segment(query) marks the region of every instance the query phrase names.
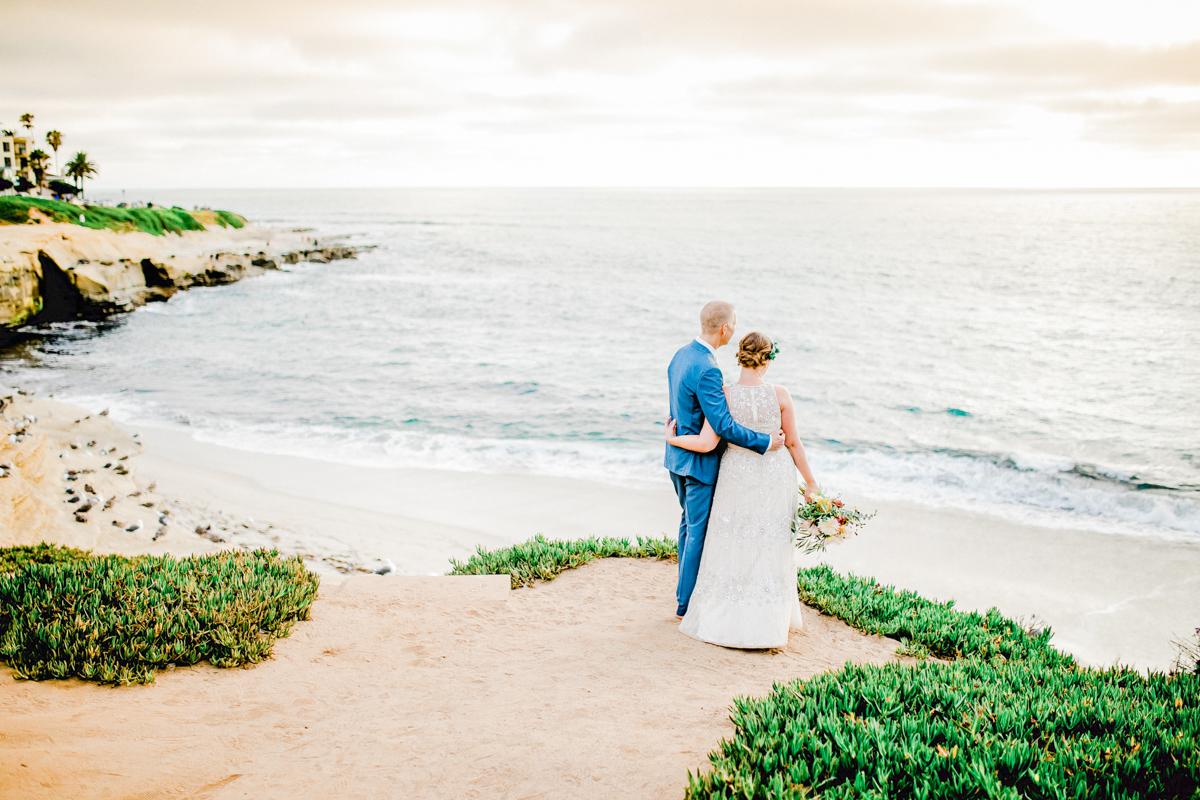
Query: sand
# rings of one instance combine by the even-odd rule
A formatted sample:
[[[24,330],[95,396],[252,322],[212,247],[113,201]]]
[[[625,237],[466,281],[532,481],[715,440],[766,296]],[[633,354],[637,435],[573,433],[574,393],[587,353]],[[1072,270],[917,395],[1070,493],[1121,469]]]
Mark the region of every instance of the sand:
[[[18,397],[8,416],[41,412],[36,430],[50,427],[63,466],[106,461],[69,450],[65,442],[94,440],[138,452],[127,461],[133,478],[111,517],[128,525],[142,518],[147,528],[127,535],[102,514],[85,526],[72,523],[63,480],[46,495],[48,506],[57,508],[59,539],[106,552],[202,552],[226,546],[272,546],[304,556],[310,567],[330,580],[389,564],[401,575],[444,575],[452,558],[465,559],[478,547],[503,547],[540,533],[561,539],[589,536],[655,537],[675,534],[679,509],[669,485],[634,488],[565,478],[347,466],[293,456],[256,454],[194,441],[187,431],[124,425],[93,413],[77,430],[70,426],[88,411]],[[1177,652],[1174,640],[1190,635],[1200,620],[1200,548],[1197,544],[1024,525],[979,513],[849,497],[861,507],[880,511],[858,538],[800,563],[827,562],[836,569],[872,576],[936,599],[954,599],[963,610],[997,608],[1010,617],[1036,617],[1053,627],[1056,645],[1091,665],[1127,664],[1140,669],[1169,670]],[[166,538],[151,542],[159,512],[171,511]],[[199,526],[225,541],[216,544],[193,533]],[[127,497],[154,482],[153,496]],[[43,530],[24,537],[40,540]]]
[[[9,465],[0,481],[0,546],[35,544],[44,541],[93,550],[98,553],[202,553],[219,549],[211,541],[198,537],[174,517],[168,503],[155,491],[156,482],[139,475],[140,455],[145,445],[106,415],[46,399],[0,391],[0,465]]]
[[[302,796],[406,798],[486,797],[681,798],[689,772],[706,768],[708,752],[733,731],[727,716],[734,696],[765,694],[775,681],[805,678],[852,661],[883,663],[894,660],[895,641],[866,636],[806,608],[804,631],[794,632],[786,650],[735,652],[682,636],[670,612],[676,568],[670,563],[611,558],[564,574],[552,582],[510,592],[504,577],[355,577],[321,591],[310,620],[277,645],[274,659],[249,669],[221,670],[201,665],[160,674],[155,684],[114,689],[76,681],[0,682],[0,709],[5,720],[0,753],[0,798],[280,798]]]
[[[371,567],[373,557],[387,558],[404,574],[443,574],[450,558],[465,558],[479,545],[499,548],[540,533],[561,539],[588,536],[656,537],[676,534],[679,510],[670,484],[635,489],[572,479],[522,475],[489,475],[413,469],[379,469],[330,464],[305,458],[256,454],[195,442],[184,432],[137,427],[148,446],[143,469],[159,477],[160,493],[199,496],[231,515],[271,521],[299,541],[324,536],[350,560]],[[1012,618],[1038,618],[1055,630],[1054,643],[1089,665],[1108,666],[1119,662],[1143,670],[1169,670],[1178,651],[1173,641],[1191,634],[1200,621],[1200,544],[1020,524],[983,513],[847,496],[860,507],[880,512],[857,538],[799,562],[808,565],[824,561],[836,569],[874,577],[935,599],[955,600],[961,610],[985,610],[994,606]]]
[[[508,576],[464,577],[362,574],[376,555],[395,558],[396,571],[441,573],[479,544],[501,546],[539,532],[560,536],[659,534],[675,522],[660,494],[562,479],[356,468],[197,444],[184,433],[143,428],[138,436],[106,416],[46,399],[14,395],[4,413],[4,433],[22,432],[0,442],[0,462],[14,467],[0,482],[0,545],[49,540],[106,552],[190,553],[269,544],[307,555],[311,567],[325,574],[311,617],[276,645],[274,659],[246,669],[222,670],[203,664],[160,673],[153,685],[114,688],[78,681],[19,682],[0,666],[0,798],[290,797],[300,792],[346,797],[679,797],[690,771],[705,769],[707,753],[733,731],[727,714],[736,695],[764,695],[775,682],[807,677],[853,661],[893,661],[897,642],[865,635],[810,609],[785,650],[731,651],[683,637],[673,616],[676,564],[610,559],[566,573],[552,582],[510,592]],[[115,503],[107,510],[98,504],[76,523],[71,493],[82,484]],[[167,511],[164,529],[124,530],[127,519]]]
[[[249,669],[220,670],[204,665],[161,673],[154,685],[114,688],[74,681],[16,682],[0,667],[0,797],[287,797],[301,791],[351,797],[676,797],[730,727],[727,714],[734,696],[765,694],[773,683],[836,668],[848,660],[883,663],[894,659],[895,642],[863,635],[805,608],[805,627],[780,651],[740,652],[695,642],[680,634],[673,618],[674,564],[611,559],[567,573],[552,582],[509,593],[506,577],[435,578],[478,546],[498,547],[531,537],[654,536],[674,533],[679,513],[669,486],[625,487],[561,478],[354,467],[295,457],[251,453],[195,442],[185,431],[133,426],[52,401],[17,396],[5,412],[5,431],[25,430],[16,443],[0,438],[0,463],[15,462],[9,477],[0,479],[0,545],[42,538],[110,552],[190,553],[267,544],[300,554],[324,577],[311,619],[277,645],[274,659]],[[1200,594],[1200,549],[1194,545],[1020,525],[982,514],[851,498],[880,512],[861,536],[824,554],[825,562],[972,608],[998,607],[1009,616],[1036,615],[1058,631],[1055,643],[1089,663],[1165,669],[1175,654],[1170,639],[1191,632]],[[75,523],[67,490],[85,482],[116,503],[106,512]],[[168,511],[166,529],[125,530],[110,523]],[[384,563],[395,567],[388,577],[363,573]]]

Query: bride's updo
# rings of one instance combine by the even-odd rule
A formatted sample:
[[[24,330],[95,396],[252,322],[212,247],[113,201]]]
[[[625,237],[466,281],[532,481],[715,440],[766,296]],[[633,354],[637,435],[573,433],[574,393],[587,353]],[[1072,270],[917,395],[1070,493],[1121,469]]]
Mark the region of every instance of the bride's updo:
[[[774,342],[767,336],[759,332],[752,332],[741,338],[736,356],[737,364],[750,369],[757,369],[772,360],[774,351]]]

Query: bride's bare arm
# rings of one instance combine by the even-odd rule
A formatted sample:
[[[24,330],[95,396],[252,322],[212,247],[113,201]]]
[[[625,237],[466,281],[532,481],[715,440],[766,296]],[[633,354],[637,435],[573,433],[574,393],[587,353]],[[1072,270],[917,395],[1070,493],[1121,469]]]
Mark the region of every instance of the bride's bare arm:
[[[805,481],[805,498],[811,502],[816,496],[820,490],[812,473],[803,444],[797,433],[793,400],[787,390],[779,385],[774,388],[780,405],[782,420],[782,426],[785,436],[785,444],[795,464]]]
[[[666,441],[671,445],[695,452],[710,452],[716,447],[720,440],[717,434],[706,419],[700,434],[676,435],[676,422],[672,419],[668,419],[666,426]]]

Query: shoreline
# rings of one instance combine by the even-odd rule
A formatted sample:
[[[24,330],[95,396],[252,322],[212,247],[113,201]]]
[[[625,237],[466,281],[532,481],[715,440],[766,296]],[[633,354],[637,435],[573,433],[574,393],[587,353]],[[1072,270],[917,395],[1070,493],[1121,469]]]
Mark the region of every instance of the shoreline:
[[[206,552],[227,547],[277,547],[286,554],[299,554],[328,581],[339,582],[357,571],[390,571],[397,575],[444,575],[452,559],[466,559],[479,546],[498,549],[540,534],[560,540],[608,536],[631,539],[673,535],[678,525],[678,505],[670,486],[634,488],[570,478],[354,466],[301,457],[255,453],[194,441],[187,432],[104,419],[116,432],[144,445],[131,461],[140,489],[155,483],[154,497],[172,513],[167,535],[156,541],[113,527],[90,535],[100,551]],[[802,567],[824,562],[836,570],[864,575],[939,600],[955,600],[958,610],[984,610],[996,605],[1005,616],[1040,620],[1055,630],[1054,644],[1090,666],[1108,666],[1118,662],[1143,670],[1168,670],[1175,656],[1174,639],[1191,633],[1197,622],[1191,610],[1200,606],[1200,545],[1020,524],[976,512],[849,496],[850,503],[879,512],[858,537],[818,555],[797,557]],[[56,401],[20,398],[10,417],[25,403],[49,409]],[[57,434],[61,443],[84,435],[69,425]],[[58,508],[60,527],[74,533],[67,511]]]
[[[995,605],[1008,617],[1041,619],[1055,631],[1054,643],[1088,665],[1105,666],[1118,662],[1143,669],[1167,670],[1175,656],[1174,638],[1192,633],[1197,621],[1191,609],[1200,608],[1200,544],[1022,524],[978,512],[848,496],[850,502],[880,512],[856,539],[810,557],[797,556],[802,567],[823,563],[944,601],[954,599],[959,610],[985,610]],[[570,478],[352,466],[293,456],[267,455],[196,442],[183,432],[137,426],[148,448],[146,467],[183,485],[205,470],[210,487],[240,485],[239,508],[271,498],[272,508],[292,522],[318,513],[338,526],[325,529],[335,538],[351,535],[393,561],[399,574],[443,574],[451,557],[463,559],[478,545],[490,548],[512,545],[539,533],[561,539],[608,536],[632,539],[673,535],[678,526],[678,503],[670,486],[634,488]],[[371,519],[381,527],[365,534],[354,521]]]
[[[18,339],[21,326],[82,319],[97,320],[165,299],[191,287],[223,285],[278,269],[280,264],[353,258],[363,249],[327,239],[324,246],[306,230],[263,227],[247,224],[240,228],[210,227],[204,230],[156,235],[135,231],[98,230],[67,223],[43,222],[36,224],[0,224],[0,347]]]

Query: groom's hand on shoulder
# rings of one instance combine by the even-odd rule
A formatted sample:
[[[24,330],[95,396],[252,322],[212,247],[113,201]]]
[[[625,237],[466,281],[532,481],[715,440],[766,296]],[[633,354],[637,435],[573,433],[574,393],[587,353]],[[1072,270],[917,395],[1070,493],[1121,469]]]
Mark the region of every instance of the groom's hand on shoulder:
[[[777,450],[784,446],[785,440],[785,434],[781,429],[771,435],[771,443],[768,450],[773,451]]]

